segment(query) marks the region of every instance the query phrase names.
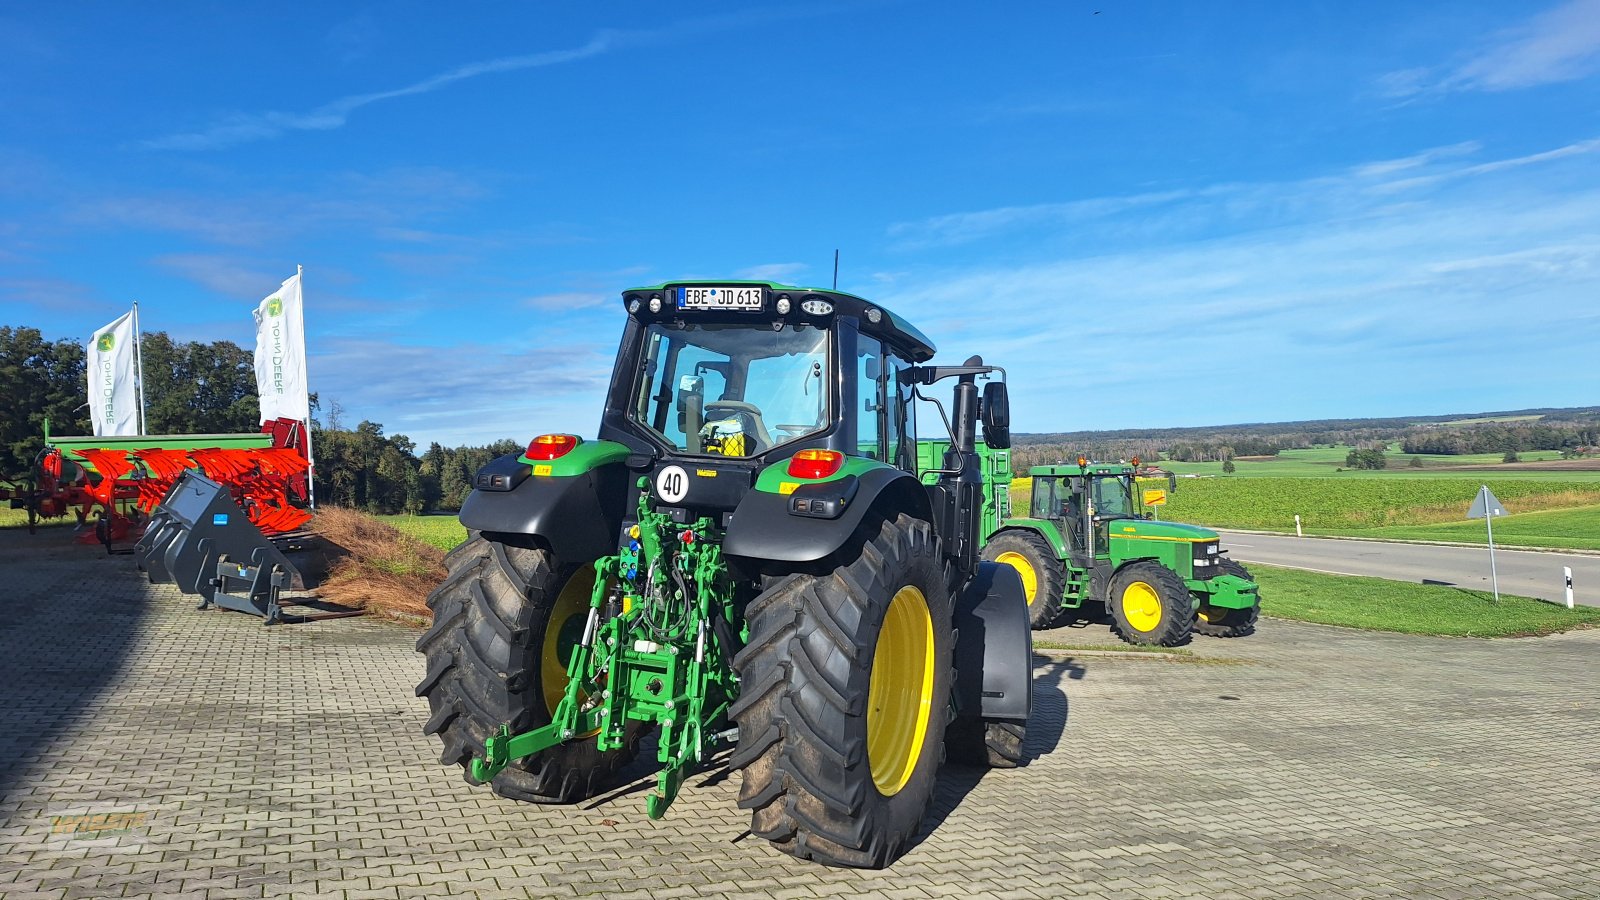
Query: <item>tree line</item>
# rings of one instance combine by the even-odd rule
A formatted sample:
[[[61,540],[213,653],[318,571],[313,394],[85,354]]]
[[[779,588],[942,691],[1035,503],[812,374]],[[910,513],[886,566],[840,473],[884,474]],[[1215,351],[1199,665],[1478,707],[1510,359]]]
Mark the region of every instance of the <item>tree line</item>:
[[[385,435],[381,424],[364,420],[351,429],[343,427],[343,411],[336,402],[325,412],[313,394],[312,432],[318,503],[355,507],[382,514],[459,509],[477,469],[496,456],[520,451],[523,445],[506,439],[487,446],[445,447],[435,442],[418,458],[416,443],[403,434]],[[146,401],[146,432],[154,434],[245,433],[259,431],[259,404],[253,368],[253,351],[228,341],[182,343],[159,331],[143,334],[141,343]],[[83,342],[73,339],[46,340],[38,328],[0,326],[0,479],[26,479],[41,451],[46,418],[54,435],[92,434],[86,403],[86,356]]]
[[[1164,459],[1186,462],[1227,462],[1239,457],[1272,456],[1283,450],[1342,445],[1363,450],[1381,450],[1398,441],[1405,453],[1451,455],[1559,450],[1570,456],[1600,445],[1600,408],[1524,410],[1476,417],[1538,417],[1537,421],[1511,422],[1465,421],[1465,415],[1383,419],[1358,419],[1139,430],[1093,431],[1016,435],[1012,456],[1014,468],[1071,460],[1081,454],[1100,460],[1141,458],[1148,460]],[[1361,459],[1366,466],[1374,463],[1371,456]]]

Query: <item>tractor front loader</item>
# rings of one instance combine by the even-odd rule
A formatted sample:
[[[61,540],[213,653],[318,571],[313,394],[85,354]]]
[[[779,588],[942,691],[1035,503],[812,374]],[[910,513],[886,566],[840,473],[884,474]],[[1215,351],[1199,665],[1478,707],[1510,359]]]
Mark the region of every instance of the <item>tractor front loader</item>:
[[[751,830],[787,853],[832,865],[883,867],[903,853],[925,814],[945,754],[985,765],[1017,766],[1030,707],[1031,639],[1022,582],[1012,569],[980,560],[983,479],[976,450],[980,420],[987,444],[1009,445],[1004,373],[975,357],[960,367],[928,366],[935,348],[919,331],[888,310],[847,293],[758,282],[665,283],[623,293],[627,320],[597,438],[542,434],[519,456],[500,457],[480,471],[460,517],[472,537],[447,558],[448,578],[429,598],[435,622],[418,643],[428,668],[417,690],[431,705],[426,730],[443,740],[443,760],[506,797],[533,802],[573,803],[609,786],[653,729],[661,768],[646,807],[651,818],[665,814],[688,773],[725,749],[727,766],[743,773],[738,805],[751,811]],[[927,486],[918,481],[915,414],[923,387],[954,378],[950,449]]]

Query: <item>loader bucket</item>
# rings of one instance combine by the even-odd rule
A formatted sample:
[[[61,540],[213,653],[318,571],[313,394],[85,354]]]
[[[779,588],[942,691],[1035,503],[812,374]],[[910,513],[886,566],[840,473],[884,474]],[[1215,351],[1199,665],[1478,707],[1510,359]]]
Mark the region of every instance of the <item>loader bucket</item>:
[[[217,602],[217,583],[220,562],[281,571],[286,589],[304,589],[300,572],[251,522],[231,497],[228,488],[195,471],[185,471],[153,513],[144,535],[135,548],[135,560],[153,583],[174,582],[182,592],[201,595],[205,606]]]

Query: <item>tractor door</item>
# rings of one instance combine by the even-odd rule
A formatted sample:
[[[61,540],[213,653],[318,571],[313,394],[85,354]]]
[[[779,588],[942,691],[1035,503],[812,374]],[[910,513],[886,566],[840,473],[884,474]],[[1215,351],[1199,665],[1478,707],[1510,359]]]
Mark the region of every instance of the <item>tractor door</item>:
[[[1090,526],[1084,492],[1084,479],[1076,477],[1040,477],[1033,478],[1033,495],[1031,501],[1031,515],[1035,518],[1054,520],[1066,541],[1070,560],[1075,567],[1087,568],[1092,558],[1088,545]]]

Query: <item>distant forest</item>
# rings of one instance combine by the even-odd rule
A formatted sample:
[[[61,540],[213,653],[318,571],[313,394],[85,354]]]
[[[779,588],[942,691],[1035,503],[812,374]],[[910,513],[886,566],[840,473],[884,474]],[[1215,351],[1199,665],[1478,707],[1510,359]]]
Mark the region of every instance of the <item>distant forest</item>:
[[[1379,449],[1398,441],[1404,453],[1449,455],[1559,450],[1575,455],[1593,451],[1600,445],[1600,407],[1546,408],[1487,413],[1391,418],[1337,419],[1178,428],[1135,429],[1034,434],[1020,433],[1014,436],[1013,466],[1017,468],[1050,463],[1083,455],[1096,459],[1161,458],[1186,462],[1213,462],[1243,457],[1276,455],[1279,451],[1340,444],[1360,449]]]

